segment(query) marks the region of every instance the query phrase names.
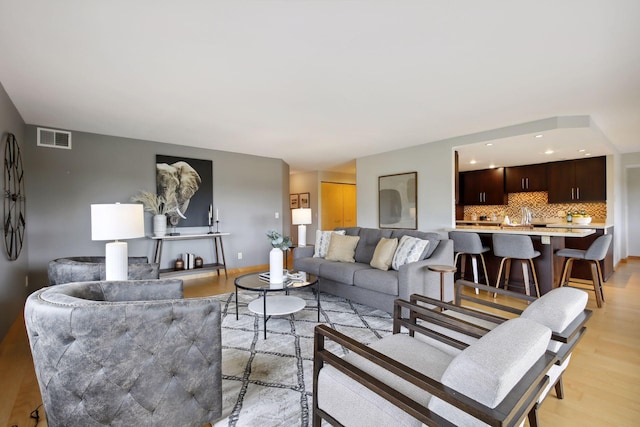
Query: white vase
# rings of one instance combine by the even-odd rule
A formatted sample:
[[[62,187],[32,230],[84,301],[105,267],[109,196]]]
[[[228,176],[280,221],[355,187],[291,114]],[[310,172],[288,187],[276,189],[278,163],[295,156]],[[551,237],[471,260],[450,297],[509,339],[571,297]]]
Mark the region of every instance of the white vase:
[[[155,237],[161,237],[166,235],[167,225],[167,217],[164,215],[154,215],[153,218],[153,232]]]
[[[278,248],[273,248],[270,252],[270,283],[277,284],[283,283],[283,251]]]

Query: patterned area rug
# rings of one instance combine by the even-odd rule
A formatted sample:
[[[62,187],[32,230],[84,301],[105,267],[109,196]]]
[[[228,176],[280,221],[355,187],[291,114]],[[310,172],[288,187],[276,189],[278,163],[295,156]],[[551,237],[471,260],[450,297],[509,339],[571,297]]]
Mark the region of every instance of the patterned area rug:
[[[222,308],[222,359],[223,413],[221,419],[215,423],[214,427],[229,426],[311,426],[313,378],[313,330],[317,324],[316,296],[309,290],[297,290],[290,293],[306,300],[308,307],[299,312],[285,316],[271,317],[267,323],[267,340],[264,339],[262,317],[251,313],[247,308],[247,304],[259,296],[256,292],[239,292],[239,320],[236,320],[235,293],[219,295]],[[392,333],[392,319],[388,313],[321,292],[321,322],[361,342],[370,343]],[[343,349],[337,349],[328,342],[326,347],[344,355]]]

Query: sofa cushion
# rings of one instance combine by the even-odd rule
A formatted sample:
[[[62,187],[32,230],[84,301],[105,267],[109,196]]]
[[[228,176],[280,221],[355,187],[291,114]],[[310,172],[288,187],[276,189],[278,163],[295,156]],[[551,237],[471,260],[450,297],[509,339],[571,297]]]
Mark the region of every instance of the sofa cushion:
[[[369,269],[373,270],[368,264],[356,263],[344,263],[333,261],[326,261],[320,265],[319,272],[319,276],[333,281],[348,285],[353,285],[355,272],[360,270]]]
[[[403,236],[400,240],[392,261],[392,268],[397,271],[403,265],[421,260],[421,256],[425,252],[429,245],[429,241],[416,238],[409,236]]]
[[[398,272],[393,270],[383,271],[376,269],[364,269],[355,272],[354,281],[354,285],[361,288],[390,295],[399,296],[398,277]]]
[[[325,259],[331,261],[347,262],[352,263],[356,261],[354,260],[356,246],[361,237],[355,236],[351,236],[341,235],[336,233],[332,236]]]
[[[491,408],[495,408],[533,365],[545,352],[551,336],[551,329],[532,320],[523,318],[514,318],[498,326],[467,348],[454,358],[442,376],[441,383]],[[437,398],[433,398],[429,403],[428,407],[454,424],[467,426],[484,425],[481,421]]]
[[[329,263],[332,261],[328,261],[323,258],[313,257],[307,257],[303,258],[299,258],[295,259],[295,268],[299,271],[301,271],[316,275],[319,275],[320,269],[321,264],[325,263]]]
[[[425,250],[420,258],[421,260],[429,258],[439,244],[441,237],[438,233],[434,232],[426,232],[415,230],[401,230],[393,230],[391,237],[401,239],[401,237],[406,235],[424,240],[429,240],[429,245],[425,249]]]
[[[380,270],[387,271],[391,265],[394,255],[398,245],[398,239],[381,238],[376,247],[371,260],[370,265],[375,268]]]
[[[344,230],[330,231],[326,231],[316,230],[316,236],[314,257],[324,258],[326,256],[333,233],[344,235],[345,231]]]
[[[360,240],[356,248],[355,258],[356,262],[366,263],[370,263],[377,245],[381,238],[389,238],[391,235],[391,230],[376,229],[370,228],[361,228],[359,236]]]

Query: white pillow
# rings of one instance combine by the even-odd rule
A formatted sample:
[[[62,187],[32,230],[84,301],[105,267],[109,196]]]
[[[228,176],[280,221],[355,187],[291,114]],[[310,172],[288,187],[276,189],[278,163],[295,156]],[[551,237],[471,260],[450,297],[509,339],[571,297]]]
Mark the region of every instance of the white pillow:
[[[316,237],[314,253],[313,257],[325,258],[328,251],[332,233],[336,233],[342,235],[346,234],[346,230],[330,231],[326,231],[316,230]]]
[[[427,247],[430,241],[420,239],[406,235],[400,239],[400,240],[392,261],[392,268],[397,271],[403,265],[420,260],[423,252]]]

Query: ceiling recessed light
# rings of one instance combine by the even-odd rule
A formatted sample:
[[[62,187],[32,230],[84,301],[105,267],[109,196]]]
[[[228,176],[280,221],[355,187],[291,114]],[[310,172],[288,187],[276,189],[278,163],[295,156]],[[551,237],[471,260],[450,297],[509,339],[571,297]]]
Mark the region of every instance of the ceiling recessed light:
[[[477,163],[476,160],[472,160],[471,159],[470,164],[476,164]]]
[[[588,152],[583,155],[587,156],[590,156],[592,154]]]
[[[489,146],[493,146],[493,143],[487,143],[484,145]]]
[[[544,153],[544,154],[549,155],[554,153],[554,151],[552,150],[546,150]]]
[[[496,167],[495,164],[491,164],[490,163],[489,168],[495,168]]]
[[[582,153],[586,151],[585,149],[579,149],[578,152]]]
[[[544,136],[542,134],[539,134],[535,135],[535,138],[541,138]]]

